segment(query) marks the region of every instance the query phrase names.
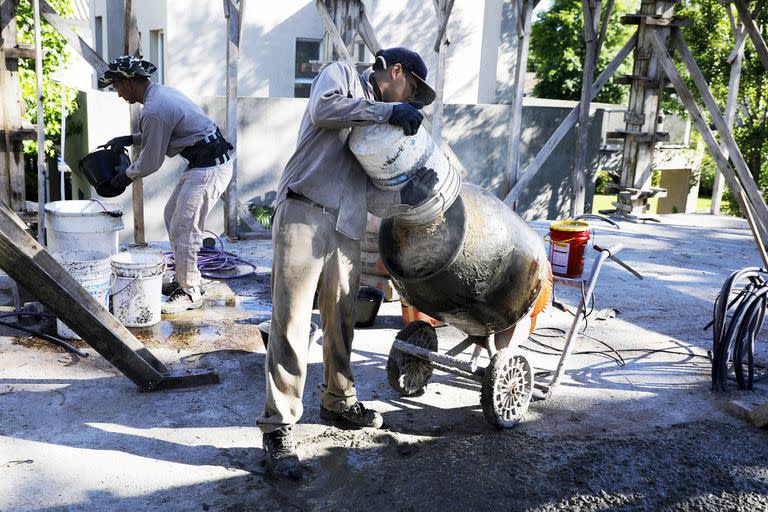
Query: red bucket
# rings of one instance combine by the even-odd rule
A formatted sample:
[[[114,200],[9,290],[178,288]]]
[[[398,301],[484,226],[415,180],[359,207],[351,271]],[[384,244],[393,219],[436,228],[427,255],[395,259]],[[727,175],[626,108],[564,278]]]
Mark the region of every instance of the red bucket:
[[[583,272],[585,247],[590,237],[590,227],[587,222],[576,220],[559,220],[551,223],[548,237],[550,243],[549,258],[554,275],[570,278],[579,278]]]

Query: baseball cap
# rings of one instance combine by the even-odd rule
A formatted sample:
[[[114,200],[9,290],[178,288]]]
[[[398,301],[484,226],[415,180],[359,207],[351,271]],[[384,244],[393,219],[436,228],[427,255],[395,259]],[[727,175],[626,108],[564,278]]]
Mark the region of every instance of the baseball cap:
[[[386,69],[390,66],[398,63],[415,78],[417,83],[416,100],[424,104],[425,106],[431,104],[436,99],[436,92],[426,83],[427,73],[427,68],[425,63],[418,53],[402,47],[396,47],[378,51],[375,56],[376,60],[374,64],[374,69]]]

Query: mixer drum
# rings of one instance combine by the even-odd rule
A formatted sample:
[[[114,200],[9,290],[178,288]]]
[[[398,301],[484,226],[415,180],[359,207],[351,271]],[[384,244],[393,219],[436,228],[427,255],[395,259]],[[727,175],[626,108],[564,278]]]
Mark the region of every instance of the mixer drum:
[[[405,302],[430,315],[453,325],[469,335],[483,336],[512,327],[531,310],[547,278],[549,265],[543,241],[519,216],[492,194],[470,183],[464,183],[458,197],[443,216],[430,223],[416,226],[406,226],[394,219],[385,219],[381,225],[379,242],[382,259],[390,273],[393,284]]]

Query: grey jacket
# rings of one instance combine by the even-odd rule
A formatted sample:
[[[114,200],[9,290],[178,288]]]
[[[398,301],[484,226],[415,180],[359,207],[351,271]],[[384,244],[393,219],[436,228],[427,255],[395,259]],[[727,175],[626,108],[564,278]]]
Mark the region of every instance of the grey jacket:
[[[338,212],[336,230],[349,238],[359,240],[364,236],[368,206],[368,195],[374,201],[391,206],[399,197],[399,193],[386,193],[382,202],[381,193],[376,192],[362,168],[347,146],[350,127],[388,122],[394,104],[375,101],[372,86],[368,83],[369,70],[361,75],[349,64],[337,62],[326,67],[313,81],[310,98],[301,123],[295,152],[287,163],[278,187],[277,204],[283,202],[289,189]]]
[[[140,133],[133,134],[134,144],[141,144],[139,158],[127,169],[126,174],[133,179],[150,175],[160,168],[166,155],[170,157],[174,156],[216,130],[216,125],[195,103],[176,89],[150,82],[145,94],[143,107],[140,114]]]

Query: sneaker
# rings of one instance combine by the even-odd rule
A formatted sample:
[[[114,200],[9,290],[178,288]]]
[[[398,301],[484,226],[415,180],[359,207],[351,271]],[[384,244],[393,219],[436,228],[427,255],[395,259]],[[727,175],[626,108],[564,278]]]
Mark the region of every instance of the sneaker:
[[[300,479],[302,475],[300,463],[296,452],[296,448],[291,426],[284,426],[270,433],[263,434],[263,439],[264,461],[268,474],[276,478]]]
[[[162,303],[160,311],[164,314],[172,314],[192,309],[197,309],[202,307],[202,294],[199,287],[183,288],[179,287],[168,297],[167,301]]]
[[[320,405],[320,418],[338,422],[346,426],[355,427],[365,427],[380,428],[383,424],[383,416],[378,412],[370,409],[366,409],[362,403],[358,401],[352,405],[338,412],[326,408]]]

